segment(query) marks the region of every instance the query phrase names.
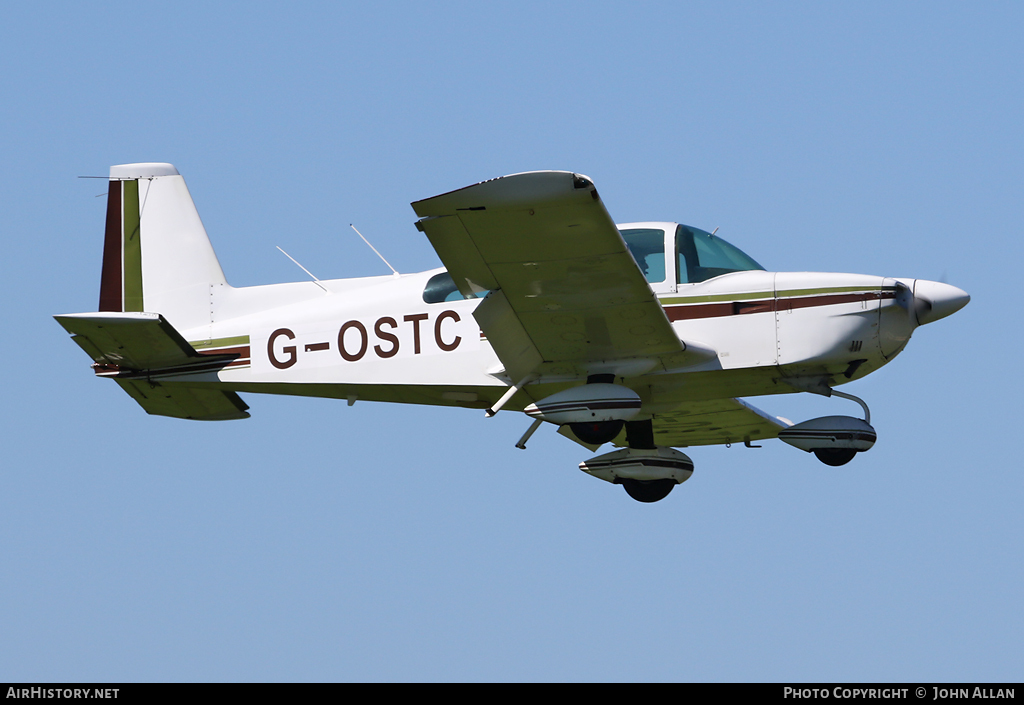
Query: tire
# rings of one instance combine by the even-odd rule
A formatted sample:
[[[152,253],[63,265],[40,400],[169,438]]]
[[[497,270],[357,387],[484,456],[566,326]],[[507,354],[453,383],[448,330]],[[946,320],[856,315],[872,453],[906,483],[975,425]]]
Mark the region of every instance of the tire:
[[[816,457],[823,463],[830,466],[837,467],[847,464],[853,459],[858,451],[851,449],[818,449],[813,451]]]
[[[621,432],[624,422],[620,420],[597,422],[573,423],[569,424],[570,428],[576,437],[585,443],[593,445],[602,445],[611,441]]]
[[[628,495],[637,501],[645,503],[653,503],[665,498],[670,493],[677,483],[672,479],[664,479],[645,481],[624,478],[620,481]]]

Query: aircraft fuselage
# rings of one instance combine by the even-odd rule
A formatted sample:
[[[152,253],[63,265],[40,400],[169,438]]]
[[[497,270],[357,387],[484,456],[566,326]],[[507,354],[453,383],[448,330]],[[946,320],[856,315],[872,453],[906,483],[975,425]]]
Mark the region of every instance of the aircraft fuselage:
[[[443,269],[409,275],[321,281],[325,291],[312,282],[244,288],[217,287],[213,294],[216,311],[261,308],[255,313],[230,317],[182,333],[203,354],[234,352],[240,357],[221,369],[149,373],[162,383],[208,383],[227,390],[387,401],[401,399],[418,403],[485,408],[496,400],[511,383],[472,315],[480,299],[425,303],[422,296],[427,281]],[[658,297],[674,329],[690,348],[708,352],[672,370],[659,365],[619,380],[642,395],[648,414],[680,397],[690,400],[728,396],[753,396],[797,391],[779,380],[825,375],[834,386],[861,377],[887,363],[904,347],[917,324],[912,303],[915,281],[851,274],[748,271],[730,273],[700,283],[683,285]],[[586,372],[566,366],[536,381],[537,396],[580,383]],[[505,408],[522,409],[529,400],[523,395]],[[282,305],[262,309],[262,301],[290,301]],[[949,286],[953,299],[959,290]]]

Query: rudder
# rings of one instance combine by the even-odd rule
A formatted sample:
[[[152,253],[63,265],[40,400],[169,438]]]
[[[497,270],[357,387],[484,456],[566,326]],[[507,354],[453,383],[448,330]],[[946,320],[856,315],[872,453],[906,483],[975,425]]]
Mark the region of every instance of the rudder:
[[[211,287],[227,284],[224,275],[184,180],[173,165],[164,163],[140,163],[111,166],[99,305],[100,312],[152,312],[162,314],[175,329],[183,331],[212,323]]]

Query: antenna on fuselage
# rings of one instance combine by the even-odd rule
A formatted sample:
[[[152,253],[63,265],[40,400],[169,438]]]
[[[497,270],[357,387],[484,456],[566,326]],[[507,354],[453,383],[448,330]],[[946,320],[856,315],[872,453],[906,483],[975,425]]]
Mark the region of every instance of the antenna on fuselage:
[[[399,272],[382,256],[380,252],[376,250],[370,242],[356,229],[354,225],[350,223],[350,226],[371,250],[390,268],[393,273],[393,276],[400,276]]]
[[[325,292],[329,293],[328,289],[322,284],[318,278],[281,248],[276,246],[278,250],[294,263],[308,275],[312,278],[313,282]]]
[[[712,233],[710,234],[713,236],[716,234],[719,228],[720,227],[716,227]]]

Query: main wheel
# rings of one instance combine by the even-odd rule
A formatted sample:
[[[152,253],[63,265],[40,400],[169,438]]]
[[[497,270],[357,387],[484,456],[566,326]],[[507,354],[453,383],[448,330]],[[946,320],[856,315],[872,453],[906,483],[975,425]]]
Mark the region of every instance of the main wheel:
[[[830,466],[836,467],[844,465],[851,461],[858,451],[851,449],[817,449],[813,451],[816,457],[823,463]]]
[[[594,445],[602,445],[611,441],[621,432],[624,423],[621,419],[611,421],[574,423],[570,423],[569,426],[578,439],[586,443]]]
[[[646,481],[624,478],[620,481],[629,496],[638,501],[646,503],[651,503],[656,502],[666,497],[672,490],[677,483],[672,479],[662,479]]]

